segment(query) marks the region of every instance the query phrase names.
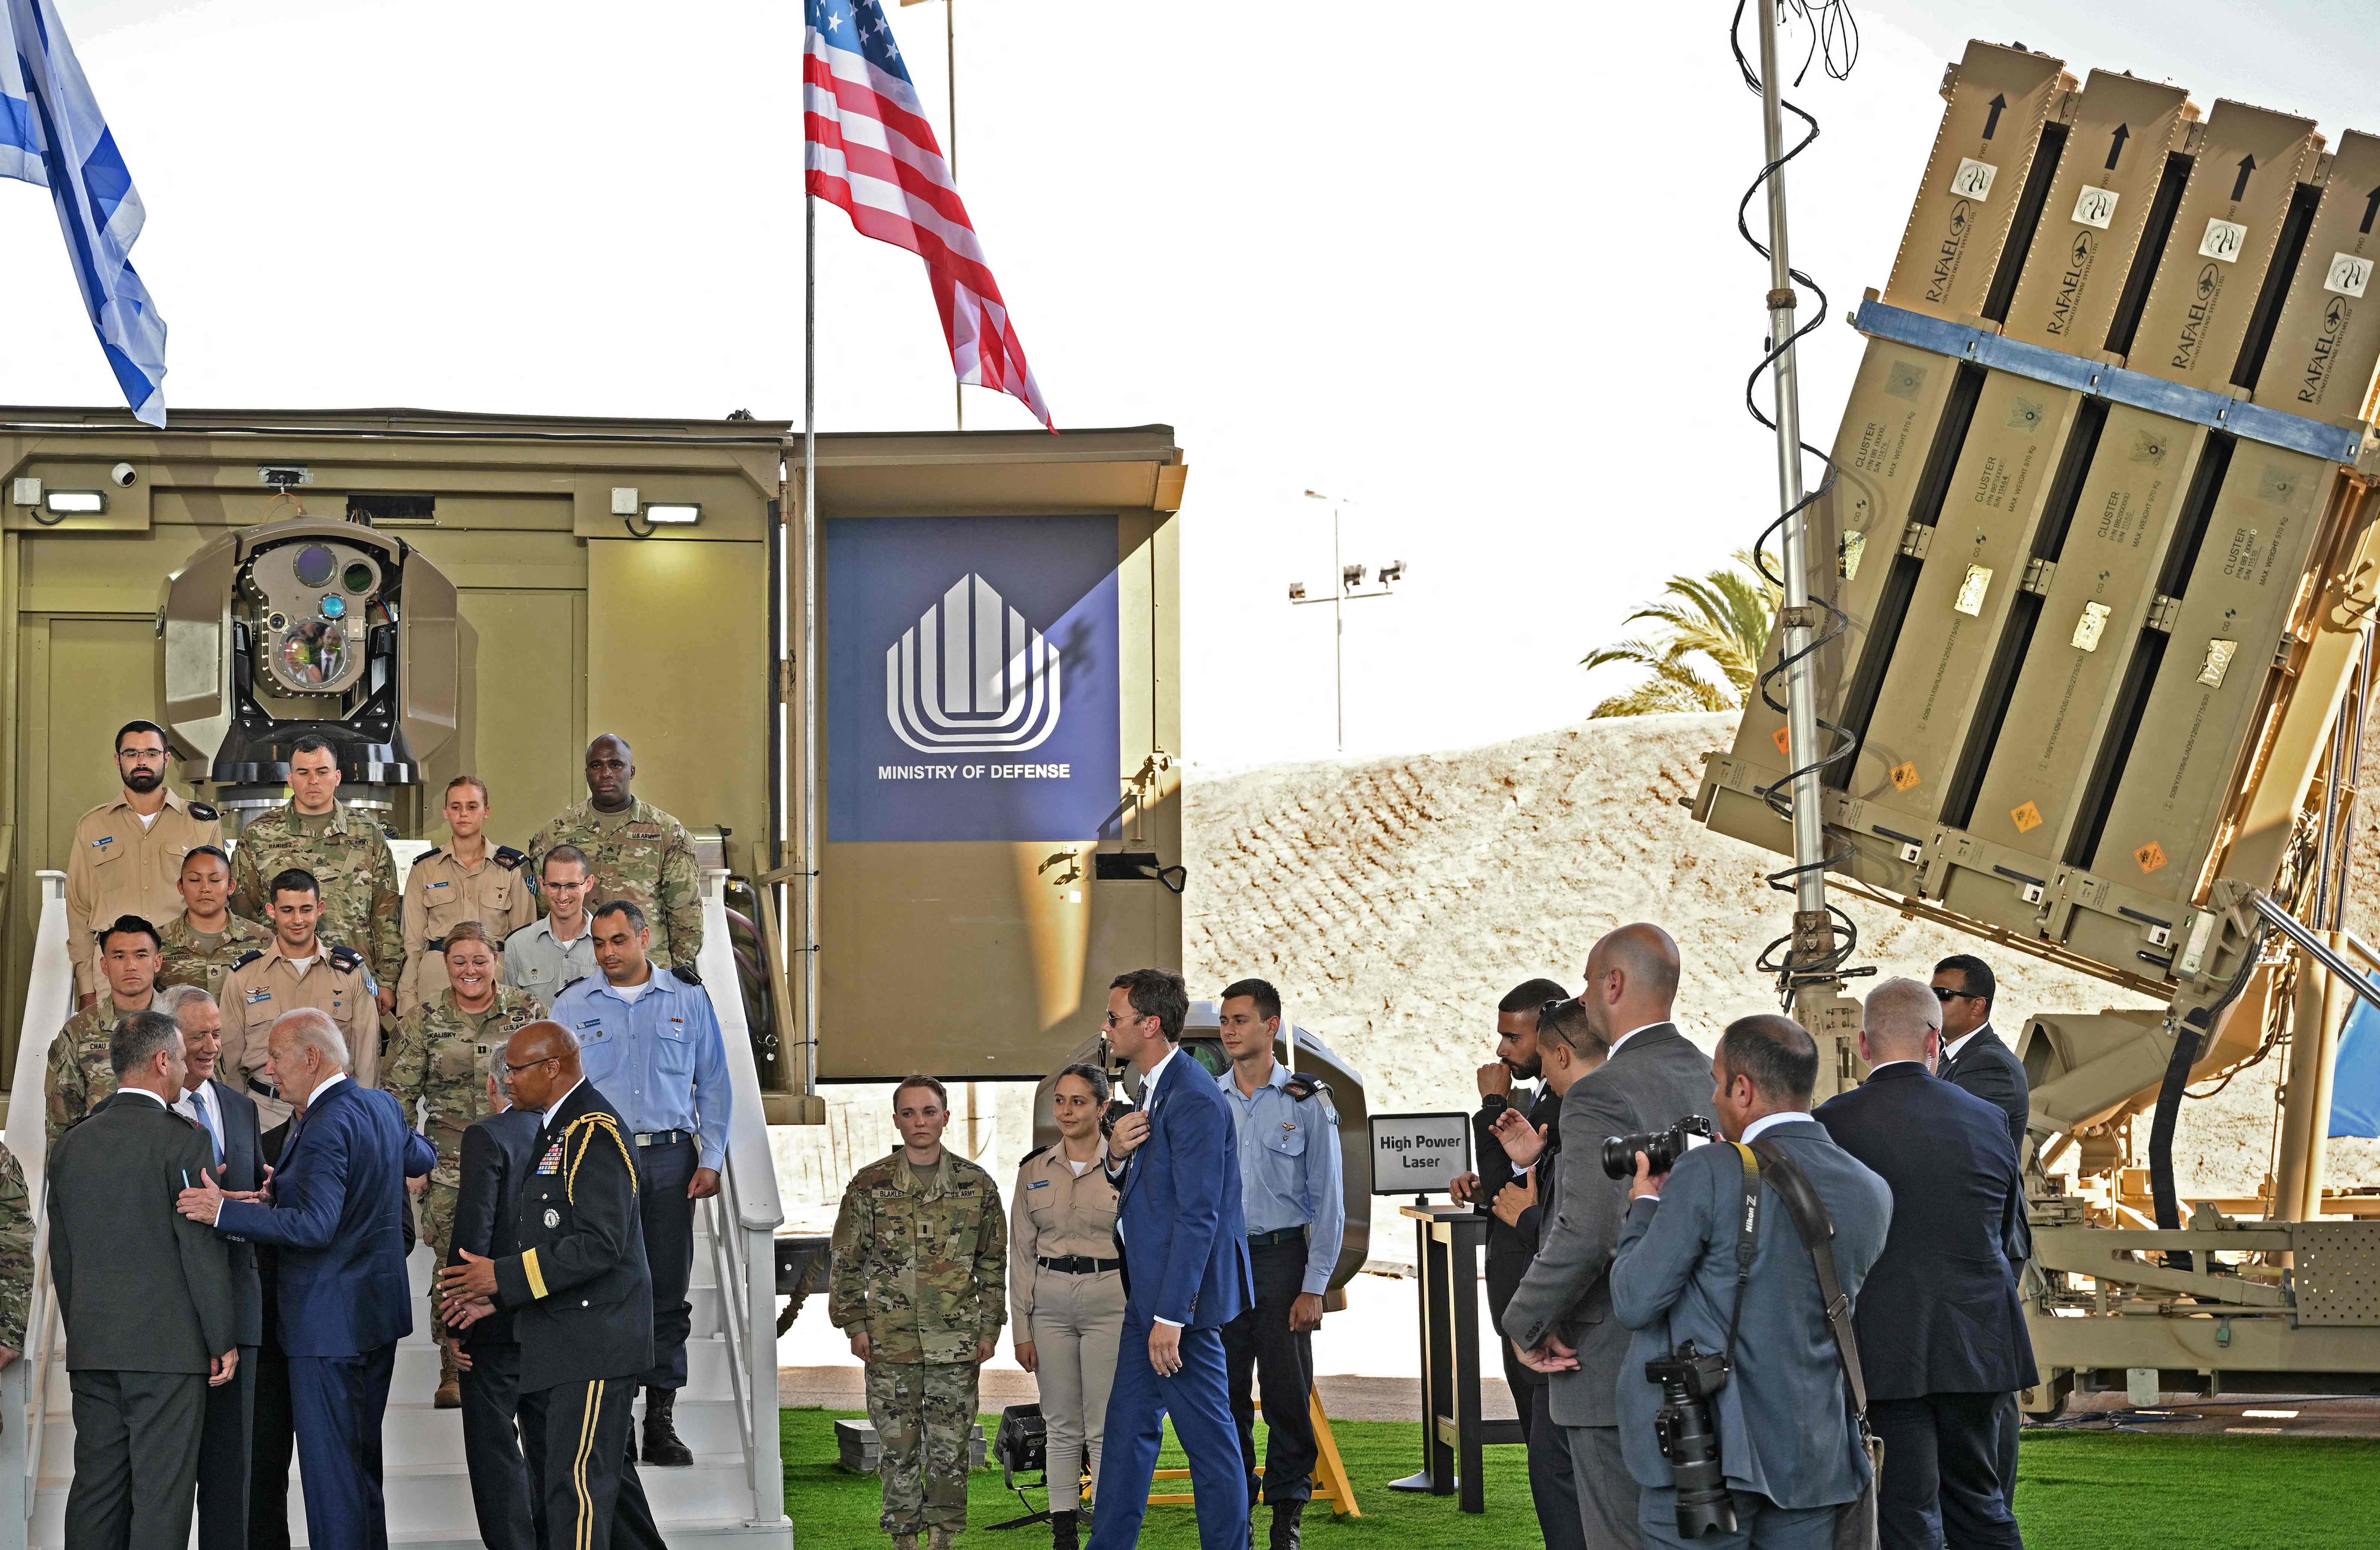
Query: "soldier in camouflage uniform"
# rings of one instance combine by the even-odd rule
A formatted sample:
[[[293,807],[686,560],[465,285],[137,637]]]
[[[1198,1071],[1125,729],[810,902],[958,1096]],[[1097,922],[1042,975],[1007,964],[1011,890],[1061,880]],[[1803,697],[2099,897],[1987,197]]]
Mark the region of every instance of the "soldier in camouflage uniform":
[[[929,1534],[932,1550],[948,1550],[965,1525],[969,1440],[977,1411],[979,1367],[991,1354],[1004,1319],[1005,1221],[996,1183],[986,1170],[945,1150],[940,1139],[950,1117],[944,1088],[929,1076],[905,1080],[894,1093],[895,1122],[905,1143],[901,1150],[857,1171],[845,1191],[833,1233],[830,1315],[864,1363],[868,1414],[879,1439],[883,1503],[880,1523],[901,1550],[916,1550],[920,1533]]]
[[[27,1181],[15,1155],[0,1145],[0,1350],[6,1354],[0,1366],[22,1354],[26,1347],[29,1303],[34,1269],[34,1226],[30,1212]]]
[[[183,913],[160,926],[161,960],[155,986],[161,990],[185,985],[202,988],[220,1002],[223,983],[230,968],[246,954],[268,946],[273,933],[266,926],[228,913],[232,871],[227,854],[213,846],[193,849],[182,863],[177,887],[184,904]]]
[[[124,915],[105,927],[99,942],[97,962],[105,991],[95,1003],[70,1017],[51,1043],[44,1082],[47,1144],[54,1147],[61,1133],[116,1091],[118,1085],[108,1052],[113,1030],[122,1016],[152,1008],[159,961],[157,931],[146,920]]]
[[[334,795],[342,779],[334,753],[322,738],[308,735],[294,745],[289,765],[290,804],[258,816],[241,830],[235,856],[231,912],[258,921],[270,916],[270,879],[287,869],[310,872],[320,884],[322,911],[318,932],[326,945],[349,947],[360,953],[376,983],[382,1012],[393,1011],[404,958],[400,890],[385,831],[368,817],[339,805]]]
[[[450,927],[443,955],[449,984],[430,995],[402,1019],[394,1043],[382,1060],[380,1085],[397,1098],[409,1123],[415,1118],[415,1100],[420,1099],[422,1129],[436,1147],[437,1157],[420,1209],[421,1235],[440,1266],[448,1261],[459,1190],[462,1132],[475,1120],[493,1111],[487,1097],[487,1063],[491,1050],[508,1042],[514,1033],[544,1016],[536,999],[498,981],[496,950],[485,926],[466,920]],[[460,1408],[459,1378],[446,1326],[437,1315],[432,1295],[432,1328],[442,1350],[442,1374],[434,1403],[440,1409]]]
[[[587,856],[589,883],[583,905],[589,916],[610,901],[625,899],[639,905],[653,930],[650,957],[661,967],[696,967],[703,939],[698,870],[690,836],[683,824],[671,815],[633,796],[634,756],[625,740],[606,733],[587,747],[585,771],[590,797],[551,819],[529,842],[529,872],[538,877],[545,854],[558,844],[574,844]]]

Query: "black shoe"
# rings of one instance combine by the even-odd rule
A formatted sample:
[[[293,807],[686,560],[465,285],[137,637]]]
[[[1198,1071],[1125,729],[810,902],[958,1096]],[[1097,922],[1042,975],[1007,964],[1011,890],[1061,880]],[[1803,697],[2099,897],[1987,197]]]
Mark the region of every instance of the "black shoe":
[[[642,1462],[662,1467],[690,1467],[695,1461],[693,1452],[677,1435],[674,1423],[675,1391],[650,1387],[646,1390],[647,1407],[643,1423]]]
[[[1079,1550],[1076,1512],[1072,1511],[1051,1512],[1052,1550]]]
[[[1273,1504],[1269,1544],[1270,1550],[1300,1550],[1302,1515],[1305,1503],[1300,1500]]]

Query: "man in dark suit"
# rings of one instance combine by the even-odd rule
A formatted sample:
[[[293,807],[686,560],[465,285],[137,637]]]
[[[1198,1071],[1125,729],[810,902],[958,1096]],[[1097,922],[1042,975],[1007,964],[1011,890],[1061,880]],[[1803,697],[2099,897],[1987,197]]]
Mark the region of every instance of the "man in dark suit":
[[[516,1425],[521,1410],[521,1356],[512,1312],[498,1309],[463,1332],[458,1355],[465,1449],[476,1518],[487,1550],[533,1550],[541,1541],[542,1505],[528,1476]],[[516,1219],[521,1185],[536,1164],[540,1116],[511,1106],[512,1085],[507,1047],[499,1046],[490,1056],[485,1084],[492,1112],[466,1128],[461,1138],[460,1180],[448,1265],[462,1265],[465,1252],[493,1261],[519,1253]]]
[[[2002,1397],[2034,1383],[2037,1374],[2010,1265],[2025,1207],[2022,1175],[1999,1110],[1929,1073],[1938,1057],[1940,1007],[1928,987],[1899,977],[1880,984],[1868,995],[1860,1046],[1872,1069],[1864,1084],[1823,1105],[1815,1115],[1841,1146],[1888,1181],[1898,1208],[1855,1318],[1873,1423],[1889,1459],[1878,1501],[1881,1541],[1890,1550],[1930,1550],[1938,1545],[2018,1550],[2022,1543],[1998,1461],[1996,1411]]]
[[[1543,1205],[1540,1248],[1505,1310],[1504,1333],[1525,1363],[1550,1375],[1547,1411],[1569,1440],[1585,1538],[1590,1545],[1638,1545],[1638,1488],[1622,1455],[1617,1397],[1628,1344],[1627,1331],[1610,1318],[1611,1292],[1607,1278],[1620,1237],[1625,1185],[1604,1176],[1597,1156],[1603,1137],[1666,1130],[1689,1114],[1710,1118],[1712,1065],[1670,1021],[1681,972],[1676,945],[1661,927],[1641,923],[1621,927],[1594,944],[1580,996],[1591,1031],[1610,1051],[1605,1064],[1573,1083],[1562,1100],[1561,1127],[1566,1151],[1549,1202]]]
[[[1746,1202],[1743,1156],[1736,1144],[1710,1144],[1685,1153],[1668,1174],[1656,1176],[1640,1150],[1624,1229],[1609,1278],[1614,1318],[1633,1332],[1617,1391],[1621,1445],[1642,1494],[1643,1543],[1678,1550],[1832,1550],[1840,1508],[1859,1498],[1869,1478],[1819,1280],[1806,1242],[1772,1179],[1781,1156],[1814,1191],[1833,1229],[1828,1242],[1842,1295],[1857,1306],[1895,1212],[1885,1181],[1836,1144],[1808,1111],[1820,1060],[1815,1041],[1792,1020],[1766,1013],[1732,1023],[1718,1043],[1713,1106],[1726,1141],[1755,1151],[1759,1173],[1748,1279],[1739,1255]],[[1709,1403],[1736,1527],[1687,1540],[1678,1522],[1679,1491],[1655,1430],[1665,1392],[1645,1369],[1688,1341],[1703,1352],[1732,1352],[1731,1375]]]
[[[442,1312],[451,1326],[468,1329],[504,1310],[512,1313],[520,1352],[520,1406],[529,1474],[542,1495],[549,1543],[559,1550],[609,1550],[615,1537],[640,1550],[664,1550],[627,1446],[637,1379],[652,1362],[655,1338],[651,1278],[644,1253],[632,1135],[598,1089],[584,1079],[577,1039],[559,1023],[540,1020],[514,1034],[505,1053],[519,1105],[539,1118],[532,1170],[520,1181],[513,1228],[518,1253],[493,1259],[456,1246],[457,1264],[440,1272]]]
[[[242,1239],[228,1242],[236,1302],[239,1361],[234,1381],[209,1388],[198,1476],[199,1550],[244,1550],[248,1546],[251,1437],[263,1314],[255,1245]],[[207,1132],[217,1181],[228,1193],[251,1194],[261,1187],[259,1114],[253,1100],[219,1079],[216,1069],[222,1046],[220,1009],[209,992],[196,986],[176,986],[159,992],[156,1009],[174,1017],[183,1034],[187,1071],[174,1109]]]
[[[1244,1467],[1229,1396],[1222,1327],[1254,1302],[1254,1290],[1239,1179],[1235,1128],[1225,1098],[1206,1069],[1178,1048],[1189,997],[1179,975],[1142,968],[1119,976],[1111,983],[1106,1023],[1111,1048],[1143,1074],[1140,1108],[1117,1122],[1110,1143],[1127,1301],[1117,1370],[1108,1406],[1091,1550],[1120,1550],[1137,1544],[1165,1421],[1169,1414],[1191,1467],[1202,1550],[1244,1550],[1250,1533]]]
[[[303,1008],[278,1018],[269,1032],[268,1078],[304,1116],[293,1125],[268,1200],[229,1197],[211,1178],[181,1194],[181,1212],[225,1237],[242,1237],[279,1248],[277,1293],[310,1544],[317,1550],[381,1550],[388,1542],[381,1476],[382,1421],[396,1342],[412,1329],[400,1218],[408,1174],[426,1173],[435,1158],[427,1142],[408,1128],[394,1097],[349,1079],[345,1037],[327,1013]]]
[[[2022,1062],[1993,1028],[1991,1018],[1997,989],[1994,972],[1979,958],[1961,953],[1937,964],[1931,989],[1940,1004],[1942,1052],[1937,1074],[1943,1080],[2000,1108],[2006,1116],[2010,1138],[2021,1166],[2025,1158],[2030,1084]],[[1995,1446],[1998,1473],[2010,1494],[2009,1503],[2012,1511],[2022,1421],[2016,1393],[2002,1394],[1995,1407]],[[2021,1212],[2011,1267],[2019,1277],[2031,1253],[2029,1217]]]
[[[152,1010],[125,1016],[110,1038],[110,1062],[121,1099],[67,1130],[54,1148],[46,1180],[53,1272],[68,1339],[67,1361],[75,1425],[74,1474],[65,1514],[67,1544],[117,1550],[183,1550],[188,1544],[209,1386],[229,1386],[240,1364],[231,1255],[221,1241],[175,1214],[174,1204],[185,1181],[203,1181],[213,1158],[207,1136],[167,1107],[182,1091],[186,1063],[175,1019]]]

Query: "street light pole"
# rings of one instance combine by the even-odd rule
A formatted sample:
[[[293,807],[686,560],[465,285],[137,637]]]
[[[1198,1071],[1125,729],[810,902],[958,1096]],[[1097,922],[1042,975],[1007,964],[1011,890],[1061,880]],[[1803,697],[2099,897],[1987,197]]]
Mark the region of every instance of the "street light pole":
[[[1332,578],[1329,603],[1333,608],[1335,745],[1339,753],[1344,753],[1343,667],[1343,602],[1391,596],[1394,582],[1404,578],[1406,568],[1402,559],[1392,559],[1376,571],[1380,586],[1378,591],[1355,591],[1368,567],[1356,566],[1352,576],[1343,563],[1342,543],[1342,510],[1344,501],[1309,489],[1305,497],[1329,503],[1332,519]],[[1322,603],[1327,599],[1306,597],[1304,583],[1292,582],[1289,598],[1293,607]]]

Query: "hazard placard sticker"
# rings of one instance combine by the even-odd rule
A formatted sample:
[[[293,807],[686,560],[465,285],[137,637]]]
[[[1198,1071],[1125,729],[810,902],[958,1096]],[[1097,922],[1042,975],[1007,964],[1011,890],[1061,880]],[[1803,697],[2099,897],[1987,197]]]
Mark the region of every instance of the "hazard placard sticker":
[[[1789,757],[1789,736],[1787,728],[1780,726],[1772,733],[1772,740],[1780,757]]]
[[[2010,817],[2020,833],[2028,832],[2043,824],[2044,819],[2034,802],[2030,800],[2011,810]]]
[[[1888,774],[1897,790],[1904,793],[1920,783],[1919,770],[1913,762],[1904,762],[1892,767]]]
[[[2136,861],[2144,874],[2153,873],[2168,865],[2168,858],[2158,842],[2153,840],[2133,852]]]

